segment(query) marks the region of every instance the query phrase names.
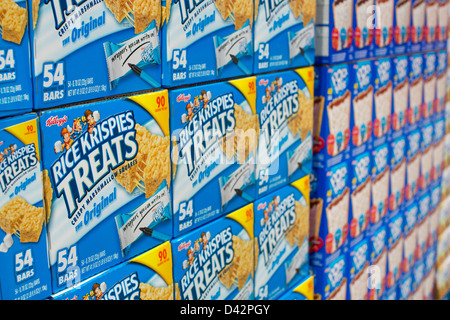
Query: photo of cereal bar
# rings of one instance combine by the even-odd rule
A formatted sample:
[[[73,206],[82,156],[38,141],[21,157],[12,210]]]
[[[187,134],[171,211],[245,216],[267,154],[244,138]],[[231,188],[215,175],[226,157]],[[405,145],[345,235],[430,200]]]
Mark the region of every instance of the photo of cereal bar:
[[[424,33],[423,34],[423,29],[425,25],[425,10],[426,0],[419,0],[414,2],[412,9],[412,25],[416,31],[416,32],[421,32],[416,37],[412,37],[412,42],[416,43],[421,41]]]
[[[19,6],[18,4],[11,0],[0,0],[0,24],[2,36],[3,40],[12,42],[17,44],[21,44],[24,35],[28,20],[27,9]]]
[[[375,117],[379,124],[379,130],[375,130],[375,136],[380,137],[384,136],[389,130],[389,124],[391,112],[392,102],[392,82],[390,81],[378,90],[375,94]]]
[[[312,130],[313,126],[313,111],[314,113],[313,99],[306,96],[302,90],[298,90],[298,99],[299,109],[297,113],[291,117],[288,121],[288,126],[294,137],[299,133],[301,137],[301,141],[305,141],[305,140],[308,135]]]
[[[44,209],[46,218],[46,222],[48,223],[51,215],[51,205],[53,197],[53,188],[52,188],[48,170],[44,169],[42,172],[43,187],[44,197]]]
[[[391,43],[390,33],[389,30],[393,30],[393,24],[394,4],[394,0],[378,0],[377,2],[378,10],[376,10],[377,29],[381,30],[381,34],[378,43],[378,47],[384,47]]]
[[[369,264],[367,261],[365,264],[355,277],[350,283],[350,300],[367,300],[368,291],[367,287],[368,281],[368,270]]]
[[[335,27],[340,35],[347,34],[348,30],[352,28],[353,14],[353,0],[337,0],[333,2],[333,15]],[[346,37],[340,37],[336,50],[339,51],[348,47],[351,42],[348,36]]]
[[[328,300],[346,300],[347,288],[347,280],[348,279],[344,278],[339,285],[330,295],[327,299]]]
[[[365,143],[369,138],[371,133],[372,121],[373,99],[373,87],[369,86],[367,89],[357,95],[353,100],[353,110],[354,124],[358,129],[358,138],[355,145],[359,146]]]
[[[286,239],[292,247],[296,242],[299,249],[304,241],[308,241],[309,227],[309,219],[310,211],[309,206],[302,205],[299,201],[295,201],[295,207],[296,219],[293,225],[290,229],[286,231],[286,236],[285,234]]]
[[[429,33],[425,40],[429,43],[435,42],[434,41],[434,37],[436,30],[438,15],[437,11],[438,9],[438,1],[436,0],[430,0],[432,1],[427,1],[426,6],[425,12],[426,16],[426,22],[427,28],[429,31]]]
[[[373,180],[372,189],[372,202],[375,209],[375,217],[372,217],[372,223],[376,223],[383,217],[386,212],[387,208],[389,188],[389,179],[390,167],[386,166],[382,173],[381,173]]]
[[[404,243],[403,235],[401,235],[394,245],[388,250],[388,274],[392,274],[392,281],[395,282],[399,277],[401,273],[401,264],[403,256],[403,241]]]
[[[407,38],[407,31],[409,30],[411,17],[411,0],[401,0],[397,2],[395,9],[396,21],[396,25],[400,30],[400,35],[398,39],[398,44],[402,44],[406,42]]]
[[[408,103],[409,81],[410,80],[406,79],[394,88],[394,112],[397,116],[397,122],[395,125],[397,130],[401,128],[406,124]]]
[[[430,181],[431,175],[431,171],[433,163],[432,158],[433,153],[432,152],[432,146],[428,146],[422,153],[420,161],[421,178],[423,182],[422,188],[426,188],[426,187]]]
[[[344,234],[345,226],[349,226],[348,225],[349,199],[350,195],[349,189],[346,187],[342,194],[337,197],[330,203],[326,209],[327,218],[329,234],[333,235],[333,239],[330,253],[334,252],[344,243],[345,235]]]
[[[423,95],[425,107],[424,106],[423,114],[424,118],[427,118],[431,116],[433,110],[433,106],[436,96],[436,77],[437,76],[433,75],[425,79],[424,84],[424,91]]]
[[[20,238],[20,242],[25,243],[31,243],[38,242],[40,237],[44,221],[44,215],[43,208],[39,208],[29,204],[21,197],[17,196],[12,199],[3,206],[0,210],[0,227],[6,234],[14,234]]]
[[[155,287],[149,284],[150,283],[145,283],[141,282],[139,285],[140,293],[140,299],[143,300],[174,300],[174,291],[173,284],[171,284],[166,287]],[[178,287],[178,283],[176,283],[177,288]]]
[[[362,33],[364,29],[369,29],[368,22],[372,14],[374,2],[374,0],[357,0],[355,7],[356,13],[356,26],[361,32]],[[366,46],[367,45],[368,37],[362,39],[359,43],[358,47],[362,48]]]
[[[404,257],[406,260],[406,266],[412,266],[414,262],[415,252],[415,251],[417,247],[417,229],[414,227],[406,236],[404,242]],[[409,270],[404,270],[407,271]]]
[[[345,132],[349,131],[350,123],[350,114],[351,96],[349,91],[347,90],[344,95],[337,98],[330,103],[327,107],[330,135],[334,136],[335,140],[334,146],[332,152],[333,157],[338,154],[345,149],[346,145],[345,136]]]
[[[406,160],[404,159],[399,163],[393,167],[390,177],[391,181],[391,194],[393,197],[393,201],[391,204],[391,210],[397,209],[401,204],[403,199],[405,183],[406,167]]]
[[[410,124],[413,124],[417,122],[420,117],[420,109],[422,104],[423,94],[423,79],[422,74],[420,77],[414,80],[411,84],[409,88],[410,103],[411,113],[409,117]]]
[[[439,74],[436,81],[436,96],[438,103],[438,108],[437,112],[440,112],[444,110],[447,98],[446,96],[447,84],[447,77],[446,73],[442,72],[444,73]]]
[[[435,169],[436,178],[442,174],[442,171],[444,167],[444,140],[441,140],[434,145],[432,153],[433,165],[434,171]]]
[[[356,222],[356,228],[354,231],[353,237],[357,237],[364,230],[367,225],[365,217],[369,213],[371,206],[371,178],[369,175],[364,182],[354,190],[351,196],[352,206],[352,213],[353,218]]]

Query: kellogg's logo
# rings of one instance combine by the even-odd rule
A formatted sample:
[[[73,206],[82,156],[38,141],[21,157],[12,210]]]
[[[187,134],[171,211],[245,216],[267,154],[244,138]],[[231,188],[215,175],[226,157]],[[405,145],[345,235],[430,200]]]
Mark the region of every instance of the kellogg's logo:
[[[186,95],[183,93],[178,95],[176,101],[178,102],[182,102],[186,103],[191,99],[191,95],[190,94]]]
[[[67,122],[67,117],[66,115],[61,118],[60,118],[57,116],[52,116],[46,120],[46,126],[48,127],[52,127],[50,126],[56,125],[60,127],[61,126],[65,123]]]
[[[269,80],[267,79],[260,79],[258,83],[259,86],[267,86],[269,82]]]

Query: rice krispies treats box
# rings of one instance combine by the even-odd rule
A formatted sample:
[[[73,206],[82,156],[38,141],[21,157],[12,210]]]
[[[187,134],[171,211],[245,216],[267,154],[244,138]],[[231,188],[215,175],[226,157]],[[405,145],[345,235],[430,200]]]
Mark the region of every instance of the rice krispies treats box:
[[[0,120],[0,184],[1,188],[0,205],[0,296],[6,300],[38,300],[45,299],[52,294],[51,278],[49,266],[47,228],[43,198],[42,167],[42,152],[39,133],[39,122],[36,114],[28,114]]]
[[[354,0],[336,0],[332,1],[317,1],[315,35],[315,64],[333,64],[351,61],[354,59],[354,40],[353,20]]]
[[[313,128],[314,106],[313,88],[314,82],[314,73],[313,66],[294,70],[256,76],[256,110],[259,123],[259,130],[257,158],[256,164],[257,198],[311,173],[312,167]]]
[[[412,0],[411,7],[411,31],[410,35],[411,37],[411,41],[410,46],[408,51],[411,53],[417,53],[422,51],[422,48],[425,37],[425,26],[426,28],[425,22],[426,0]]]
[[[403,272],[407,272],[411,270],[416,260],[417,256],[417,237],[418,227],[417,222],[419,210],[419,207],[417,203],[412,203],[403,210],[403,234],[404,238],[403,249],[403,255],[402,268]]]
[[[310,203],[309,199],[310,187],[309,175],[256,200],[254,205],[255,261],[255,275],[254,279],[255,289],[255,300],[269,300],[276,299],[294,287],[303,276],[308,275],[309,267],[309,253]]]
[[[390,163],[391,169],[390,178],[389,215],[395,215],[399,210],[403,209],[404,205],[405,194],[406,178],[406,157],[407,153],[406,148],[407,144],[406,139],[403,135],[397,138],[390,141]]]
[[[156,92],[119,98],[65,108],[59,108],[41,112],[40,121],[43,146],[45,205],[47,214],[51,266],[54,292],[58,292],[117,264],[133,257],[172,238],[172,216],[170,191],[171,181],[169,116],[168,96],[166,89]]]
[[[342,162],[350,158],[350,141],[351,137],[350,124],[352,97],[350,64],[343,64],[329,66],[315,66],[314,125],[313,166],[318,166],[322,167]]]
[[[254,2],[241,0],[228,2],[220,1],[182,1],[162,0],[161,26],[163,47],[162,54],[162,81],[164,87],[173,87],[188,84],[194,84],[214,80],[218,80],[236,77],[250,76],[253,71],[253,46]]]
[[[391,128],[393,104],[393,80],[392,82],[394,66],[392,58],[388,57],[384,57],[374,61],[374,84],[373,125],[373,145],[375,147],[388,142],[391,132]]]
[[[420,126],[421,120],[423,99],[424,77],[423,71],[424,69],[424,56],[421,54],[412,54],[408,56],[410,61],[409,76],[410,83],[409,86],[409,97],[408,118],[408,123],[407,130],[410,131],[415,129]]]
[[[363,61],[354,62],[350,68],[351,73],[350,86],[352,89],[351,114],[350,120],[351,142],[351,156],[352,158],[359,154],[371,149],[372,147],[373,114],[374,92],[374,66],[372,60],[361,60]]]
[[[369,229],[370,232],[367,237],[369,245],[369,260],[371,271],[369,293],[369,300],[379,300],[383,297],[386,287],[387,265],[387,259],[388,249],[387,245],[388,233],[388,229],[386,224],[380,224],[377,229]]]
[[[10,116],[15,114],[18,110],[22,113],[26,113],[31,111],[33,107],[33,90],[31,76],[31,66],[30,43],[27,2],[23,0],[2,0],[0,6],[0,45],[1,49],[0,54],[0,116]]]
[[[378,225],[382,223],[387,219],[389,211],[390,183],[391,166],[390,161],[391,157],[389,144],[385,143],[373,149],[372,156],[372,208],[370,218],[371,228],[378,228]]]
[[[405,204],[407,205],[415,201],[419,189],[421,162],[421,132],[417,127],[415,130],[411,131],[406,134],[406,175],[405,198]]]
[[[174,282],[180,292],[175,296],[175,300],[236,300],[240,299],[249,300],[254,299],[254,274],[255,270],[254,255],[254,248],[257,240],[254,234],[254,221],[253,204],[251,203],[235,211],[199,227],[185,234],[175,238],[171,242],[172,246]]]
[[[291,290],[278,298],[278,300],[315,300],[314,281],[314,275],[308,275],[299,280],[296,286]]]
[[[439,0],[426,0],[425,9],[425,20],[424,35],[424,39],[422,47],[422,51],[429,51],[435,49],[435,45],[437,38],[437,34],[439,33],[438,18]]]
[[[392,120],[391,134],[393,138],[403,135],[407,126],[407,112],[409,105],[409,60],[407,55],[403,55],[399,56],[393,57],[393,97]]]
[[[33,62],[34,109],[42,109],[118,95],[127,94],[161,87],[161,43],[160,34],[161,4],[159,0],[145,1],[92,1],[28,0],[31,42]]]
[[[372,158],[370,152],[366,152],[354,157],[351,161],[349,176],[351,193],[350,197],[349,216],[349,245],[351,246],[355,243],[360,242],[366,235],[370,222],[370,216],[372,208],[372,177],[371,173],[372,169]]]
[[[178,286],[173,283],[173,263],[170,242],[167,241],[156,247],[106,270],[85,280],[78,285],[74,287],[66,289],[56,294],[52,295],[52,300],[163,300],[174,300],[174,297],[179,293]]]
[[[374,17],[376,14],[374,10],[375,0],[355,0],[353,6],[353,32],[354,60],[362,60],[371,58],[374,56],[375,40],[375,32]]]
[[[254,67],[253,72],[254,74],[313,65],[315,56],[314,24],[316,17],[316,0],[301,1],[299,0],[288,1],[290,0],[274,1],[255,0],[254,16],[255,20],[253,30],[254,43],[253,48]]]
[[[174,237],[252,202],[256,199],[256,185],[255,181],[256,157],[260,127],[259,116],[256,111],[256,93],[255,76],[240,79],[169,90],[171,139],[171,150],[173,169],[173,183],[172,190],[174,221]]]
[[[351,192],[350,188],[349,173],[350,171],[348,162],[343,162],[335,166],[313,170],[313,175],[311,187],[310,216],[310,257],[311,265],[319,267],[323,267],[340,255],[347,249],[348,244],[350,201]]]
[[[387,241],[387,261],[386,284],[387,288],[392,287],[399,279],[402,274],[403,246],[404,248],[403,223],[403,214],[399,212],[398,214],[388,220],[387,223],[388,236]]]
[[[375,0],[375,40],[374,57],[385,57],[394,54],[394,12],[395,0]]]
[[[411,37],[411,8],[412,0],[395,0],[394,3],[394,43],[393,54],[403,54],[407,53],[410,45]]]
[[[312,267],[314,275],[314,286],[316,294],[315,300],[347,300],[347,285],[348,281],[346,270],[346,266],[347,262],[346,255],[343,253],[323,267]]]
[[[424,59],[423,74],[424,80],[423,93],[422,116],[422,123],[423,125],[433,120],[434,112],[436,110],[437,96],[436,83],[437,85],[437,57],[436,52],[433,51],[424,53]]]
[[[358,243],[349,247],[347,254],[347,264],[346,262],[348,284],[347,293],[347,300],[368,300],[369,288],[369,277],[370,273],[369,254],[370,247],[368,238],[364,238]]]

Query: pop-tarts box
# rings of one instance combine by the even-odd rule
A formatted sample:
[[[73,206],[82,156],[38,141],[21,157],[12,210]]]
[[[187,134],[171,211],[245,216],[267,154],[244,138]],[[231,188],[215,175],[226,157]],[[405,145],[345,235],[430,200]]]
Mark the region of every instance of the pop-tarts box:
[[[412,298],[414,291],[413,285],[414,283],[414,277],[412,272],[406,272],[408,273],[402,275],[398,282],[398,293],[397,300],[409,300]]]
[[[352,99],[351,80],[351,64],[338,64],[330,66],[316,66],[315,69],[314,120],[314,147],[313,151],[314,157],[314,165],[325,166],[339,163],[346,159],[349,159],[351,134],[350,125]]]
[[[277,298],[293,288],[303,276],[308,275],[309,269],[309,223],[310,207],[309,198],[310,186],[309,175],[256,200],[254,205],[255,261],[254,291],[256,300],[272,300]]]
[[[386,143],[374,148],[372,155],[372,207],[370,219],[371,225],[375,228],[386,219],[389,211],[390,185],[390,178],[391,166],[390,161],[391,157],[389,144]]]
[[[162,78],[163,86],[170,87],[199,83],[214,80],[221,80],[234,77],[250,76],[253,71],[253,35],[254,5],[253,1],[245,1],[241,0],[228,4],[212,1],[174,1],[162,0],[162,17],[161,22],[163,49],[162,54]]]
[[[160,1],[151,2],[152,10],[146,9],[147,3],[139,1],[129,7],[125,2],[109,1],[85,1],[67,2],[54,0],[50,1],[40,1],[28,0],[30,26],[33,60],[34,109],[42,109],[117,95],[132,93],[161,87]]]
[[[376,5],[375,14],[375,40],[374,57],[383,57],[388,56],[394,54],[394,6],[395,0],[375,0],[375,7]]]
[[[347,292],[347,300],[368,300],[369,289],[368,285],[369,277],[369,252],[370,248],[369,243],[369,239],[365,238],[353,246],[349,247],[346,266],[347,270],[348,287]]]
[[[346,269],[347,260],[345,254],[341,254],[331,261],[324,267],[313,267],[314,277],[314,286],[317,300],[347,300],[347,285],[348,281]]]
[[[316,14],[316,2],[312,0],[308,1],[304,6],[302,1],[290,1],[286,0],[278,1],[273,1],[255,0],[255,20],[253,30],[254,43],[253,48],[254,67],[253,72],[254,74],[313,65],[315,57],[314,23]]]
[[[386,288],[387,265],[388,249],[387,245],[388,233],[388,229],[386,224],[380,224],[377,229],[369,229],[370,231],[367,238],[369,245],[369,259],[371,271],[371,276],[369,291],[369,300],[381,300]]]
[[[0,57],[1,61],[0,66],[0,117],[14,115],[18,109],[22,114],[31,111],[33,107],[33,91],[31,77],[31,68],[30,43],[27,2],[23,0],[8,0],[2,2],[2,10],[0,22],[1,30],[1,37],[0,41],[1,53]]]
[[[314,75],[314,67],[309,67],[256,76],[256,110],[258,119],[259,131],[256,170],[257,198],[311,173],[312,168],[313,126],[313,111],[314,99],[313,95]]]
[[[335,0],[331,1],[318,1],[317,6],[315,34],[315,64],[335,64],[354,60],[354,44],[353,15],[354,5],[352,0]]]
[[[374,8],[375,0],[355,0],[353,6],[353,29],[354,33],[353,37],[354,53],[354,61],[368,59],[373,57],[375,52],[374,50],[375,44],[375,26],[373,22],[375,14]]]
[[[405,195],[406,177],[406,162],[407,156],[406,145],[407,147],[406,137],[401,136],[389,142],[390,148],[390,164],[391,168],[390,177],[390,185],[389,208],[389,214],[394,215],[403,208],[404,204]]]
[[[372,196],[371,192],[372,188],[372,157],[370,152],[366,152],[354,157],[351,161],[349,176],[349,180],[351,181],[351,187],[349,221],[350,232],[349,233],[349,245],[351,246],[355,243],[360,242],[366,235],[369,226],[371,209],[372,209]]]
[[[448,14],[449,0],[438,0],[437,19],[436,32],[435,30],[436,35],[435,44],[435,49],[445,49],[447,45],[448,35]]]
[[[317,169],[313,170],[313,174],[311,190],[310,239],[311,237],[310,253],[311,264],[314,266],[323,267],[340,255],[346,250],[348,244],[350,201],[350,187],[349,176],[350,171],[348,162],[343,162],[334,166],[323,169]]]
[[[171,180],[169,118],[169,109],[166,89],[154,92],[65,108],[59,108],[41,112],[40,117],[41,134],[43,143],[44,190],[48,219],[48,228],[51,266],[54,292],[60,291],[162,243],[172,238],[172,216],[170,190]]]
[[[431,121],[432,121],[434,113],[436,101],[436,84],[437,76],[436,78],[437,64],[437,57],[436,52],[425,52],[424,55],[424,67],[423,71],[424,81],[423,93],[422,116],[422,124],[426,124]]]
[[[256,241],[253,225],[254,221],[253,204],[249,204],[231,213],[199,227],[181,236],[175,238],[171,241],[173,260],[173,273],[175,286],[180,293],[175,296],[175,300],[252,300],[254,296],[254,245]]]
[[[352,158],[361,153],[371,149],[373,137],[372,138],[373,120],[374,86],[374,66],[372,60],[362,60],[353,63],[350,68],[351,76],[350,86],[352,87],[351,118],[351,122],[350,126],[352,138],[351,139],[351,156]]]
[[[299,280],[296,286],[291,290],[278,298],[278,300],[315,300],[314,281],[314,275],[308,275]]]
[[[426,0],[412,0],[411,7],[411,42],[409,50],[410,53],[414,53],[421,52],[424,39],[425,39],[425,26],[426,28],[425,22]]]
[[[392,120],[391,134],[394,139],[404,134],[407,123],[407,112],[409,105],[409,60],[407,55],[402,55],[400,56],[393,57],[393,97]]]
[[[405,198],[405,203],[409,204],[410,203],[415,201],[415,197],[419,191],[421,163],[421,157],[422,153],[421,148],[421,133],[420,129],[416,128],[416,129],[407,133],[406,138],[407,145],[406,150],[406,175]]]
[[[437,101],[435,107],[435,112],[434,112],[437,117],[444,117],[443,115],[445,112],[445,106],[448,98],[447,95],[447,79],[448,57],[448,52],[445,50],[441,50],[436,52],[437,59],[436,62],[436,97]]]
[[[412,0],[395,0],[394,3],[395,6],[394,11],[394,46],[393,53],[397,55],[398,54],[403,54],[407,53],[410,45],[411,37],[411,8]]]
[[[386,290],[383,296],[382,295],[382,300],[391,301],[397,301],[399,296],[399,285],[400,284],[396,283],[391,287],[386,289]]]
[[[428,234],[429,236],[428,227],[428,219],[429,219],[428,215],[430,208],[425,206],[431,204],[431,197],[429,193],[425,194],[418,201],[419,211],[417,220],[416,224],[417,228],[417,250],[416,259],[422,258],[428,247]]]
[[[400,211],[398,214],[390,218],[387,222],[388,235],[387,244],[388,249],[387,256],[387,267],[386,286],[389,288],[398,281],[402,273],[403,248],[404,244],[403,227],[403,215]]]
[[[394,65],[391,57],[385,57],[374,61],[374,92],[373,117],[374,121],[373,126],[373,133],[374,139],[373,143],[374,147],[379,145],[388,141],[391,130],[393,95],[393,85],[392,78]]]
[[[129,260],[125,261],[98,274],[85,280],[76,286],[64,290],[50,297],[54,300],[160,300],[174,300],[175,293],[179,288],[173,284],[173,262],[170,242],[167,241],[158,246],[143,253]]]
[[[403,229],[404,241],[402,265],[402,269],[404,273],[410,271],[414,264],[416,260],[417,254],[417,236],[418,228],[416,225],[419,211],[419,207],[416,201],[405,208],[403,212]]]
[[[408,119],[408,123],[407,130],[413,130],[419,126],[421,118],[422,111],[423,97],[424,77],[423,73],[424,67],[424,58],[423,54],[419,54],[415,54],[409,55],[410,64],[409,73],[409,78],[410,82],[409,87],[409,96]]]
[[[170,120],[172,144],[171,150],[173,166],[173,183],[172,190],[174,221],[174,236],[177,236],[220,216],[252,202],[256,199],[256,185],[255,181],[256,155],[260,127],[256,110],[256,95],[255,76],[240,79],[169,90],[169,96],[171,115]]]
[[[434,122],[434,133],[432,145],[433,150],[432,151],[432,159],[433,163],[432,167],[431,182],[433,184],[440,183],[442,177],[445,164],[444,161],[444,156],[445,120],[444,118],[437,118]]]
[[[424,41],[422,47],[422,51],[429,51],[435,49],[435,44],[437,37],[438,32],[439,34],[438,23],[438,14],[439,4],[438,4],[440,0],[426,0],[425,9],[425,14]]]
[[[46,214],[43,203],[42,164],[42,151],[40,142],[38,118],[36,114],[29,114],[20,116],[7,118],[0,120],[0,184],[1,188],[0,205],[0,296],[6,300],[40,300],[49,297],[52,292],[48,258],[48,246]]]
[[[434,137],[434,122],[429,122],[422,125],[421,130],[421,150],[420,169],[419,188],[419,192],[426,192],[429,186],[432,181],[433,165],[433,153],[434,147],[433,143]]]

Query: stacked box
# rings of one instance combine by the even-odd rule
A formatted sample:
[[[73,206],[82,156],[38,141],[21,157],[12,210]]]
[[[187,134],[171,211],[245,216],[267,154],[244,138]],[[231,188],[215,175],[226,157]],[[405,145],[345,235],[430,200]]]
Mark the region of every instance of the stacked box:
[[[6,300],[38,300],[48,298],[52,292],[50,272],[48,266],[48,248],[46,214],[43,201],[42,172],[42,156],[39,132],[39,124],[35,113],[16,117],[7,118],[0,121],[0,183],[1,187],[0,208],[0,296]]]
[[[354,56],[354,51],[353,38],[354,34],[353,27],[353,20],[354,0],[335,0],[333,1],[317,1],[317,7],[315,37],[315,53],[316,55],[315,60],[316,64],[333,64],[345,62],[353,60]]]
[[[310,189],[309,176],[305,177],[256,200],[254,204],[254,216],[255,250],[255,269],[254,284],[255,300],[273,300],[293,289],[304,275],[308,275],[309,267],[309,223],[310,203],[309,195]]]
[[[388,215],[389,209],[390,185],[390,174],[391,170],[390,161],[390,149],[389,144],[385,143],[373,149],[372,155],[372,207],[370,219],[371,228],[377,229],[380,224],[384,223]]]
[[[172,87],[234,77],[250,76],[253,71],[253,35],[254,6],[253,1],[238,0],[230,3],[194,1],[194,2],[162,0],[162,10],[161,25],[163,46],[162,55],[162,82],[164,87]]]
[[[29,38],[27,3],[23,0],[3,0],[1,6],[0,19],[1,35],[0,44],[1,48],[0,55],[0,117],[15,115],[19,113],[25,113],[31,111],[33,107],[33,92],[31,76],[30,36]]]
[[[421,131],[417,128],[414,130],[407,133],[406,140],[407,144],[406,159],[406,176],[405,199],[405,203],[408,204],[415,201],[416,197],[418,193],[419,189],[421,162]]]
[[[409,88],[409,96],[408,119],[408,130],[413,130],[419,126],[422,112],[423,95],[424,77],[423,73],[424,67],[424,56],[421,54],[413,54],[409,56],[410,61],[409,66],[410,73],[409,79],[410,83]]]
[[[33,59],[34,109],[42,109],[117,95],[132,93],[161,87],[161,76],[160,1],[153,1],[150,9],[145,1],[135,1],[130,5],[123,1],[77,1],[69,4],[59,1],[42,1],[28,0],[30,27]]]
[[[169,112],[166,89],[156,92],[107,100],[100,102],[44,111],[40,115],[40,123],[42,131],[45,203],[48,218],[48,231],[50,242],[50,265],[53,277],[53,291],[57,292],[158,245],[172,237],[172,218],[170,188],[171,182]]]
[[[273,1],[255,0],[255,19],[253,31],[254,35],[253,58],[254,74],[313,65],[315,56],[314,29],[314,25],[316,13],[316,1],[310,0],[305,3],[302,1],[290,1],[286,0],[278,1]]]
[[[392,80],[393,70],[393,62],[391,57],[385,57],[374,61],[374,106],[373,117],[374,121],[373,126],[373,133],[374,137],[373,144],[376,147],[383,143],[387,143],[391,132],[392,111],[393,97],[393,84]]]
[[[422,46],[422,51],[429,51],[435,49],[435,42],[437,38],[437,34],[439,33],[438,20],[438,2],[441,0],[426,0],[425,9],[425,17],[424,38],[424,42]]]
[[[424,288],[423,281],[425,274],[425,263],[423,258],[415,262],[414,266],[411,271],[413,280],[412,287],[413,294],[412,299],[415,300],[423,300],[424,292]]]
[[[432,203],[431,200],[431,196],[429,191],[421,196],[418,200],[418,205],[419,209],[416,222],[417,230],[417,250],[416,259],[421,259],[424,255],[427,249],[428,243],[428,213]]]
[[[436,33],[435,48],[438,49],[445,49],[447,45],[448,33],[448,14],[449,0],[438,0],[437,19]]]
[[[402,269],[404,273],[405,273],[411,270],[415,262],[417,254],[417,236],[418,228],[416,224],[419,209],[418,204],[414,202],[405,208],[403,212],[403,231],[404,241],[403,256]]]
[[[354,3],[353,14],[354,46],[354,60],[360,60],[372,58],[374,54],[375,38],[374,40],[375,31],[374,33],[373,18],[375,0],[355,0]]]
[[[397,55],[398,54],[406,54],[410,45],[411,37],[410,30],[411,32],[411,8],[412,0],[395,0],[394,17],[394,48],[393,53]]]
[[[352,95],[350,127],[352,136],[351,151],[351,156],[352,158],[361,153],[370,150],[372,146],[373,113],[374,91],[374,73],[372,60],[362,60],[352,64],[350,69],[351,73],[351,77],[350,81],[352,89]]]
[[[313,267],[315,275],[314,280],[314,284],[316,295],[316,300],[346,300],[347,296],[347,285],[348,279],[346,273],[346,255],[342,254],[328,264],[324,267]]]
[[[382,298],[384,300],[390,300],[394,301],[399,299],[399,284],[397,283],[392,286],[393,287],[388,288]]]
[[[403,214],[399,213],[398,214],[390,218],[387,223],[388,227],[388,237],[387,244],[388,248],[387,257],[387,268],[386,285],[389,289],[397,282],[398,282],[402,273],[403,246],[404,242],[403,229]]]
[[[436,117],[441,118],[445,118],[445,108],[447,101],[447,78],[448,58],[448,54],[446,50],[442,50],[437,52],[436,75],[437,80],[436,81],[436,97],[437,101],[435,107],[435,113]]]
[[[291,291],[287,292],[283,295],[278,298],[278,300],[314,300],[315,296],[314,285],[314,277],[311,275],[307,276],[304,276]]]
[[[323,66],[315,67],[314,122],[314,161],[313,166],[324,167],[343,162],[345,160],[349,159],[351,134],[350,129],[351,107],[352,103],[351,76],[350,64],[339,64],[331,66]]]
[[[390,141],[390,167],[391,165],[390,181],[389,214],[394,215],[401,210],[404,206],[405,191],[406,181],[406,158],[407,154],[406,147],[407,143],[404,135]]]
[[[432,121],[434,113],[435,107],[436,99],[437,61],[437,57],[435,52],[425,52],[424,55],[424,67],[423,71],[424,79],[423,93],[422,116],[422,124],[426,124]]]
[[[171,150],[173,167],[173,184],[172,188],[174,221],[174,236],[178,236],[223,215],[252,202],[256,199],[256,185],[255,181],[256,157],[260,128],[259,117],[256,111],[256,93],[255,76],[240,79],[169,90],[170,110],[170,123],[172,142]]]
[[[393,54],[394,52],[394,0],[375,0],[376,9],[375,12],[375,48],[374,57],[385,57]]]
[[[408,56],[404,55],[397,56],[392,59],[393,63],[393,97],[392,120],[392,137],[397,138],[405,133],[407,124],[407,112],[409,104],[409,61]]]
[[[386,287],[387,265],[387,249],[388,230],[386,224],[382,224],[376,229],[370,231],[372,232],[368,235],[369,243],[369,259],[370,265],[373,270],[371,277],[370,285],[369,290],[369,300],[380,300],[384,295]]]
[[[312,136],[314,104],[313,96],[314,74],[313,66],[294,70],[256,76],[257,93],[256,102],[256,111],[260,130],[259,135],[256,168],[257,190],[257,198],[311,173],[312,167],[312,149],[313,141]]]
[[[411,8],[411,42],[409,50],[410,53],[416,53],[422,51],[422,45],[424,40],[425,30],[425,20],[426,0],[412,0]]]
[[[433,164],[432,165],[431,184],[441,184],[442,177],[444,168],[444,151],[445,123],[445,119],[441,117],[441,118],[436,117],[436,118],[433,124],[434,128],[434,132],[432,146],[432,160]]]
[[[347,277],[348,281],[347,296],[347,300],[368,300],[368,295],[369,291],[368,287],[369,275],[369,239],[365,238],[355,245],[349,248],[346,267],[347,267]]]
[[[419,193],[427,192],[427,191],[432,181],[433,163],[433,153],[434,147],[433,143],[434,131],[433,122],[429,122],[422,125],[421,132],[421,144],[420,149],[421,153],[420,166],[419,191]]]
[[[408,272],[408,273],[402,275],[398,282],[398,295],[396,300],[411,300],[413,295],[413,288],[414,278],[412,272]]]
[[[254,234],[254,221],[253,204],[249,204],[227,215],[213,221],[172,240],[173,269],[174,283],[179,288],[179,294],[175,295],[175,300],[235,300],[242,299],[251,301],[254,297],[254,245],[257,240]]]
[[[173,263],[170,242],[164,242],[164,243],[129,260],[123,262],[102,272],[99,274],[85,280],[75,287],[69,288],[50,297],[55,300],[174,300],[174,297],[179,294],[178,284],[174,286],[172,270]]]

